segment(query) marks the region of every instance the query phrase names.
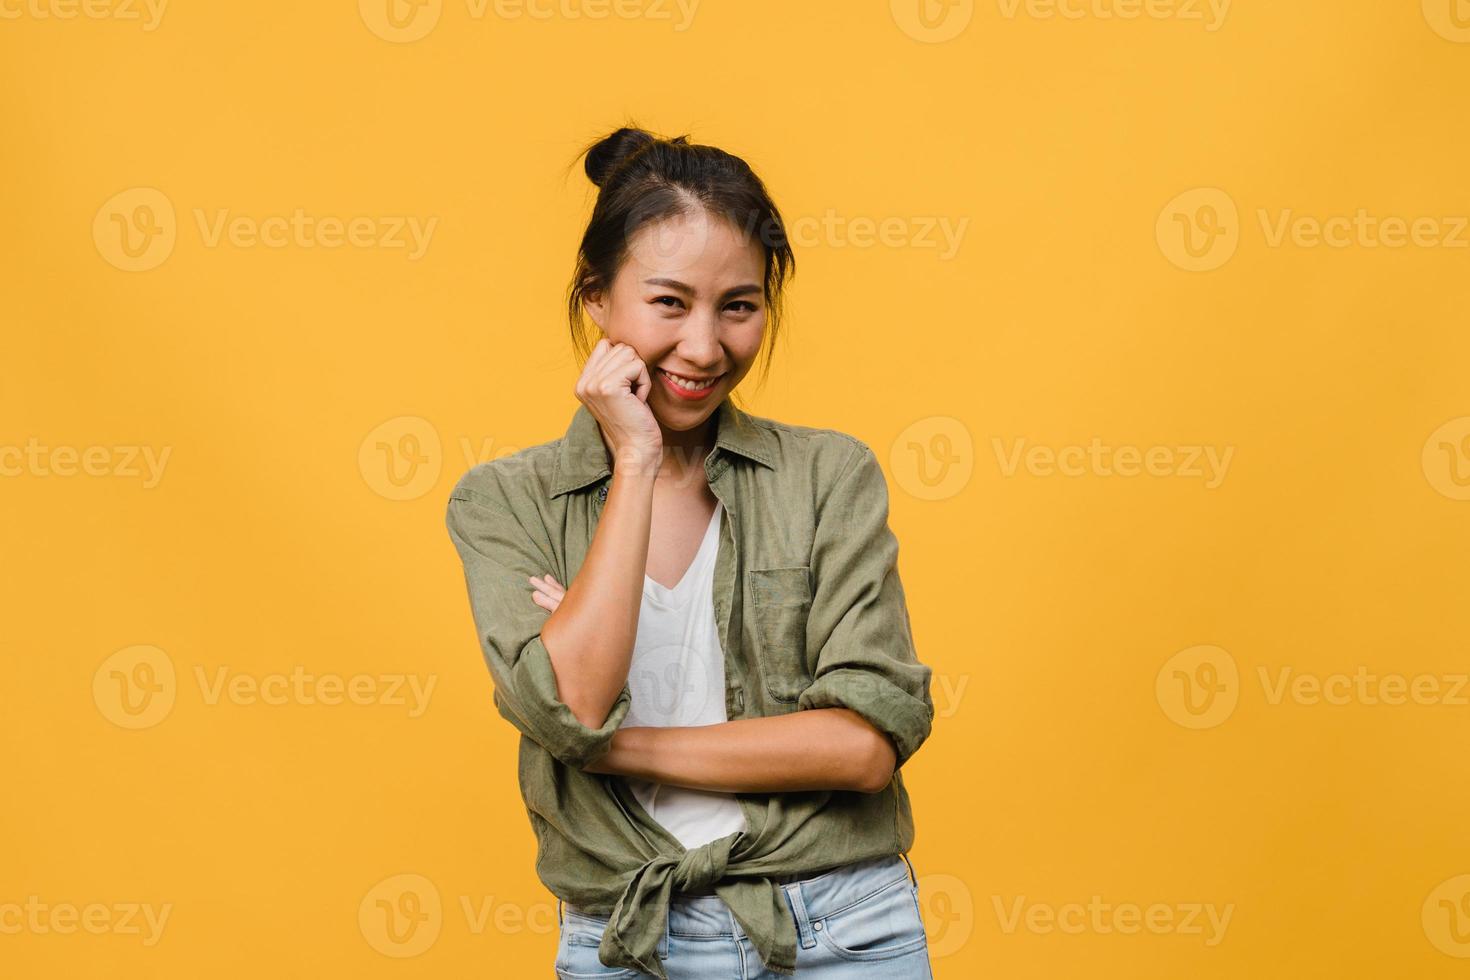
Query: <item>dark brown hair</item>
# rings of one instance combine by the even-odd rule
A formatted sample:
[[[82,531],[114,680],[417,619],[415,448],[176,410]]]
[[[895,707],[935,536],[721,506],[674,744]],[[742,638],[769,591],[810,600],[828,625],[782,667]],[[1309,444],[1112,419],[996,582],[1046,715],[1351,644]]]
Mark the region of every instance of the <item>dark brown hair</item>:
[[[583,317],[583,302],[590,294],[610,289],[634,235],[647,224],[702,209],[729,222],[749,239],[755,237],[764,249],[764,298],[767,311],[761,377],[763,381],[782,317],[784,287],[795,274],[795,260],[781,216],[761,180],[742,159],[714,146],[690,143],[685,135],[665,140],[635,126],[620,128],[588,145],[577,157],[585,157],[585,174],[600,191],[579,247],[574,274],[567,293],[567,311],[574,345],[584,364],[595,342]]]

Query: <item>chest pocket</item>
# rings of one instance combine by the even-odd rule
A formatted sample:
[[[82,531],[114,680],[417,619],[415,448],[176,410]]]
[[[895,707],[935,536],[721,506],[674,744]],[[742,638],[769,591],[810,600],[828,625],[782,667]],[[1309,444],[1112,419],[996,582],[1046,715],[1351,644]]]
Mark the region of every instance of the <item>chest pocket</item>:
[[[806,631],[812,600],[809,565],[747,570],[752,619],[761,671],[768,694],[778,702],[795,703],[812,680],[807,668]]]

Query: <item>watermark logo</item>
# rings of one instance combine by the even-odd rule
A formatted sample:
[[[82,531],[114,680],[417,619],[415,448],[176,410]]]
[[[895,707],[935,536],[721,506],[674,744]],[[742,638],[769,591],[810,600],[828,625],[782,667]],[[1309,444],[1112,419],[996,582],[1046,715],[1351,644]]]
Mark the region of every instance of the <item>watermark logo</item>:
[[[953,39],[965,31],[973,19],[975,5],[973,0],[890,0],[890,10],[896,25],[910,38],[925,43],[942,43]]]
[[[129,272],[148,271],[161,265],[172,254],[177,238],[177,222],[173,204],[165,194],[153,187],[135,187],[118,193],[106,201],[95,214],[93,225],[93,240],[101,256],[116,268]]]
[[[402,872],[374,884],[358,905],[359,930],[369,945],[383,955],[395,958],[411,958],[426,952],[448,929],[457,928],[458,920],[450,910],[457,905],[463,918],[464,929],[472,936],[533,934],[542,936],[555,934],[559,928],[555,904],[546,901],[524,902],[487,894],[461,894],[444,899],[432,880],[422,875]]]
[[[1209,729],[1224,723],[1235,710],[1240,694],[1239,671],[1234,658],[1221,647],[1210,645],[1197,645],[1177,652],[1165,662],[1156,675],[1155,691],[1157,700],[1165,715],[1177,724],[1190,729]]]
[[[1321,673],[1299,670],[1293,665],[1276,666],[1256,665],[1254,672],[1265,706],[1275,708],[1287,705],[1302,707],[1470,707],[1470,673],[1380,673],[1361,663],[1352,670]],[[1168,718],[1185,727],[1199,729],[1216,727],[1230,718],[1245,687],[1234,659],[1225,650],[1208,645],[1189,648],[1171,657],[1156,676],[1156,696]]]
[[[135,730],[149,728],[162,722],[173,709],[177,694],[176,674],[172,660],[163,650],[151,645],[136,645],[119,650],[104,660],[94,673],[92,687],[94,702],[103,717],[122,728]]]
[[[1323,216],[1300,213],[1294,208],[1257,208],[1255,214],[1264,246],[1271,249],[1397,250],[1406,248],[1456,251],[1470,249],[1470,216],[1450,214],[1408,216],[1376,213],[1365,207]],[[1155,229],[1160,250],[1176,267],[1201,272],[1215,270],[1233,258],[1243,234],[1239,210],[1231,196],[1216,188],[1198,188],[1179,195],[1161,211]]]
[[[411,43],[422,39],[436,27],[442,14],[443,0],[359,0],[359,13],[364,23],[371,32],[383,40],[395,43]]]
[[[1421,923],[1426,936],[1434,947],[1446,955],[1457,958],[1470,958],[1470,874],[1462,874],[1443,881],[1432,890],[1426,898],[1421,908]]]
[[[1422,469],[1431,487],[1444,496],[1459,501],[1470,500],[1470,415],[1448,421],[1435,430],[1424,443],[1421,459]]]
[[[314,214],[299,206],[286,213],[258,217],[222,208],[194,208],[189,211],[203,248],[336,249],[347,247],[363,250],[403,251],[410,262],[425,256],[440,219],[413,215],[358,215],[347,217]],[[163,192],[149,186],[122,191],[103,204],[94,217],[93,238],[100,255],[113,266],[132,273],[152,270],[163,264],[173,253],[180,231],[173,203]]]
[[[692,25],[700,0],[465,0],[463,13],[468,20],[476,22],[492,19],[503,22],[525,20],[539,22],[603,21],[614,17],[623,20],[668,21],[676,32],[686,32]],[[381,39],[393,43],[410,43],[424,39],[439,25],[444,8],[443,0],[359,0],[359,15],[369,31]]]
[[[1470,0],[1422,0],[1423,13],[1429,25],[1434,32],[1447,40],[1458,43],[1470,43]]]
[[[417,874],[398,874],[385,879],[372,887],[360,901],[358,913],[359,929],[370,946],[383,955],[395,958],[411,958],[426,952],[438,938],[443,924],[442,904],[438,889],[428,878]]]
[[[358,456],[359,469],[367,485],[382,497],[397,502],[418,499],[435,486],[442,470],[443,454],[439,433],[431,423],[418,416],[402,416],[384,421],[369,433],[360,445]]]
[[[973,474],[975,454],[970,430],[961,420],[950,416],[931,416],[914,421],[896,436],[889,449],[889,467],[895,481],[909,495],[919,500],[934,501],[952,498],[963,490]]]
[[[963,880],[950,874],[936,873],[917,876],[920,903],[931,958],[938,959],[953,955],[968,943],[975,925],[975,911],[972,893]]]
[[[311,673],[298,664],[289,671],[254,675],[217,665],[211,672],[196,664],[192,670],[203,704],[211,708],[224,704],[243,707],[292,705],[308,707],[348,705],[405,709],[410,720],[422,717],[428,709],[438,676],[396,673],[343,675],[332,673]],[[125,648],[109,656],[94,672],[92,685],[93,699],[101,715],[120,727],[137,730],[157,726],[169,716],[177,701],[180,689],[174,661],[162,650],[149,644]]]
[[[1205,187],[1185,191],[1167,203],[1158,216],[1156,224],[1156,239],[1162,254],[1172,263],[1182,269],[1194,272],[1206,272],[1220,268],[1234,256],[1240,240],[1240,224],[1238,208],[1229,194],[1217,188]]]
[[[723,684],[712,684],[709,669],[702,658],[693,656],[684,643],[664,643],[636,651],[628,673],[631,703],[623,724],[629,726],[659,725],[682,726],[708,724],[720,719],[708,717],[707,712],[724,689]]]
[[[625,221],[624,236],[629,257],[651,273],[676,274],[696,265],[709,247],[711,234],[717,229],[712,219],[702,212],[675,215],[663,220],[643,223],[646,216],[641,209],[634,208]]]

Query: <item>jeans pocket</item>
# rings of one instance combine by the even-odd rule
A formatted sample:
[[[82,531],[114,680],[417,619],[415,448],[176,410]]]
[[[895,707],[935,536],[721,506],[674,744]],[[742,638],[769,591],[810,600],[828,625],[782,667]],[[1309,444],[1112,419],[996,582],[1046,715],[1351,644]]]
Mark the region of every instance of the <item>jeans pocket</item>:
[[[751,612],[759,663],[767,692],[776,701],[793,705],[812,680],[806,664],[806,632],[812,601],[809,566],[788,567],[747,570]]]
[[[563,918],[555,963],[555,971],[558,977],[567,980],[616,980],[620,978],[633,978],[643,976],[636,970],[608,967],[599,960],[598,951],[603,933],[610,919],[572,912],[563,905]]]
[[[813,930],[827,948],[842,959],[856,961],[882,960],[909,954],[926,947],[926,936],[910,878],[905,876],[845,909],[812,921]]]

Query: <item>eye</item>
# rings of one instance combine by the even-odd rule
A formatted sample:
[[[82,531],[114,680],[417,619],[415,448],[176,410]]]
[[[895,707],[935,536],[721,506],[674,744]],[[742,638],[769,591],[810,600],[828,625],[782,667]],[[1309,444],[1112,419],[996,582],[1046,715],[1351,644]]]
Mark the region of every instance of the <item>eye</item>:
[[[739,312],[753,313],[757,311],[756,304],[744,300],[731,303],[727,308],[732,309],[745,308]]]
[[[672,309],[683,305],[681,300],[677,297],[672,295],[664,295],[656,297],[651,301],[655,304],[663,304]],[[669,304],[664,304],[665,299],[672,302]]]

